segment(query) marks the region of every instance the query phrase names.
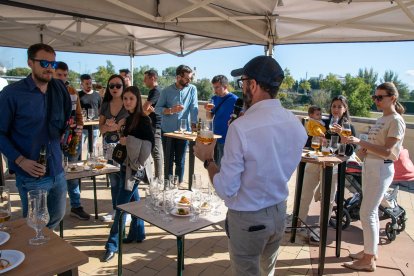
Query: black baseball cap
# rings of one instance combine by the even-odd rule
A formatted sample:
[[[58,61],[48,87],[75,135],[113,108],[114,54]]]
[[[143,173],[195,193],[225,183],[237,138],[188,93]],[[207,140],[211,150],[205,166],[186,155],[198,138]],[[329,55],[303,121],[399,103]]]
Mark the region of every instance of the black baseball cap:
[[[121,69],[120,68],[119,73],[124,73],[129,74],[130,72],[130,70],[126,68],[127,69]]]
[[[236,69],[230,72],[233,77],[245,75],[257,81],[268,85],[271,87],[279,87],[284,79],[284,73],[282,69],[278,63],[275,59],[269,56],[262,56],[258,56],[249,61],[243,68]]]

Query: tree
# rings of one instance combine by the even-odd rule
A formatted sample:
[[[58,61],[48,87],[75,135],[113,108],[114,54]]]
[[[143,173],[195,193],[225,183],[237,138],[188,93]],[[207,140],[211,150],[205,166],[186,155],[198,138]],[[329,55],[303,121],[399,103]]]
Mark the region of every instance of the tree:
[[[285,67],[284,72],[285,77],[280,87],[281,91],[291,91],[293,86],[294,86],[295,82],[295,81],[292,76],[291,77],[290,71],[287,67],[286,69]]]
[[[312,90],[319,90],[320,88],[320,82],[323,78],[323,75],[320,74],[318,77],[313,77],[309,78],[308,83],[309,81]]]
[[[7,75],[10,76],[27,76],[31,73],[31,69],[26,67],[19,67],[15,68],[12,69],[8,70],[7,71]]]
[[[154,69],[152,68],[151,68],[147,65],[143,65],[145,66],[141,66],[138,68],[134,68],[133,79],[133,85],[137,86],[139,89],[142,95],[148,95],[149,89],[145,86],[143,81],[144,79],[144,74],[147,70]]]
[[[378,73],[374,72],[372,67],[369,70],[366,68],[363,69],[359,69],[357,77],[363,78],[365,82],[370,85],[372,90],[375,90],[377,81],[378,79]]]
[[[350,115],[355,116],[368,117],[370,109],[372,105],[371,92],[371,85],[366,83],[364,79],[359,77],[353,77],[348,73],[345,78],[344,93],[348,100],[349,108]]]
[[[342,94],[342,84],[341,82],[334,74],[330,73],[325,78],[320,81],[320,85],[321,89],[326,91],[329,92],[331,97],[334,97],[338,95]]]
[[[329,112],[331,97],[331,95],[329,91],[323,90],[312,90],[311,96],[311,100],[312,104],[322,108],[324,112]]]
[[[393,82],[395,85],[399,93],[399,98],[402,100],[408,100],[410,97],[410,92],[407,84],[403,83],[398,77],[398,74],[390,70],[389,71],[385,71],[383,78],[382,77],[381,82]]]
[[[80,74],[72,70],[69,70],[68,75],[68,80],[71,86],[77,89],[80,88]]]
[[[115,68],[113,64],[112,64],[110,60],[108,60],[106,61],[107,65],[105,66],[99,66],[97,67],[97,71],[98,72],[92,73],[92,77],[95,81],[97,83],[104,84],[105,86],[108,80],[111,75],[115,74]]]
[[[198,96],[198,100],[209,100],[212,96],[213,94],[213,90],[209,79],[205,78],[199,80],[195,83],[194,84],[197,88]]]
[[[166,87],[176,82],[176,68],[178,67],[167,67],[164,71],[163,69],[161,76],[160,77],[159,75],[158,82],[161,87]]]
[[[300,84],[300,86],[301,90],[305,93],[309,92],[311,90],[311,86],[310,82],[306,80],[302,80]]]

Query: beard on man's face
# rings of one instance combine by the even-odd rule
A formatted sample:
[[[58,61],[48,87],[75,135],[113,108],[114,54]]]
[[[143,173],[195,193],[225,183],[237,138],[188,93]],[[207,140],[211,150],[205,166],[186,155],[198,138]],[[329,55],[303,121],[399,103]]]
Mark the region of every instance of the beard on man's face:
[[[179,82],[179,84],[183,87],[187,87],[189,84],[190,83],[186,81],[181,79]]]
[[[39,72],[37,71],[33,71],[32,73],[34,77],[37,81],[42,83],[46,83],[50,82],[53,76],[53,71],[48,69],[45,69]]]
[[[244,104],[246,110],[250,108],[252,104],[252,93],[250,87],[251,86],[246,86],[245,91],[243,94],[243,98]]]

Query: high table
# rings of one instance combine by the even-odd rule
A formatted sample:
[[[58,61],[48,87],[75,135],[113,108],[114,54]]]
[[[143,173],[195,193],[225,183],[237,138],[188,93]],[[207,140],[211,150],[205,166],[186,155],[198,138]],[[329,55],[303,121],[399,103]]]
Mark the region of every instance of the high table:
[[[12,276],[14,275],[19,276],[30,276],[34,275],[38,276],[43,275],[78,275],[78,266],[88,263],[88,256],[74,247],[70,244],[57,236],[54,232],[46,228],[42,231],[51,239],[47,243],[37,246],[29,245],[29,240],[35,236],[35,231],[28,226],[25,219],[17,219],[19,220],[7,222],[7,224],[11,229],[10,239],[4,244],[0,246],[0,251],[8,249],[19,250],[25,254],[25,259],[20,265],[6,273],[7,275]]]
[[[87,121],[85,119],[84,124],[84,128],[87,129],[88,133],[88,152],[91,153],[93,152],[93,146],[94,142],[93,133],[93,127],[99,125],[99,120],[95,120]],[[82,142],[83,144],[83,141]]]
[[[121,213],[119,221],[119,233],[123,233],[123,227],[122,223],[124,214],[128,213],[135,217],[139,218],[175,236],[177,240],[177,275],[181,276],[184,268],[184,241],[185,235],[209,226],[221,222],[225,219],[227,209],[221,203],[220,215],[216,216],[211,215],[210,213],[205,216],[201,216],[197,222],[190,222],[188,217],[180,217],[172,216],[173,220],[170,222],[163,221],[160,215],[149,214],[146,212],[145,199],[138,202],[132,202],[117,206]],[[118,275],[122,275],[122,234],[119,235],[118,256]]]
[[[105,164],[105,166],[103,169],[83,170],[79,172],[66,172],[65,178],[68,180],[79,179],[84,178],[91,177],[93,181],[94,197],[95,219],[98,219],[97,197],[96,184],[96,176],[108,174],[118,172],[120,171],[119,167],[114,166],[110,164]]]
[[[192,176],[194,173],[194,168],[195,158],[193,148],[194,145],[197,137],[197,133],[194,132],[190,134],[191,133],[182,133],[170,132],[168,133],[164,133],[163,135],[166,140],[166,148],[164,154],[164,175],[167,176],[169,175],[168,169],[169,167],[169,162],[173,162],[173,160],[170,160],[169,155],[170,157],[171,145],[171,138],[172,138],[189,141],[189,177],[188,181],[189,185],[189,190],[191,190],[192,184]],[[213,139],[217,139],[222,137],[221,135],[217,135],[215,134]]]
[[[318,275],[323,275],[325,260],[327,239],[328,221],[329,213],[330,195],[332,183],[333,167],[338,164],[338,177],[337,200],[337,212],[336,235],[336,256],[340,257],[342,222],[345,179],[346,160],[349,158],[345,156],[339,156],[307,158],[306,153],[302,153],[302,158],[297,171],[297,178],[294,203],[291,237],[291,243],[295,242],[297,224],[301,198],[303,185],[304,174],[306,163],[312,163],[320,165],[322,169],[322,194],[320,216],[320,235],[319,252]]]

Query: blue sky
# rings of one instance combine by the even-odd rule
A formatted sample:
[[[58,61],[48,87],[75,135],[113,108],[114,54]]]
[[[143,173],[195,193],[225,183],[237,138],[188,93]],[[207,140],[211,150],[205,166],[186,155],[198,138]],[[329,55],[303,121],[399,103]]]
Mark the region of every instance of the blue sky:
[[[359,43],[294,45],[276,46],[274,56],[283,68],[289,68],[295,79],[315,77],[321,74],[325,75],[332,73],[343,76],[347,73],[357,74],[359,68],[373,68],[381,78],[386,70],[391,70],[396,72],[401,80],[409,85],[410,89],[414,90],[414,42],[388,42],[384,43]],[[149,56],[135,57],[135,67],[142,65],[150,65],[160,72],[167,67],[184,64],[197,68],[197,78],[211,78],[215,75],[222,74],[229,76],[232,69],[241,67],[252,58],[263,53],[263,46],[245,46],[224,49],[200,51],[183,58],[176,57],[169,54]],[[82,54],[62,52],[58,52],[57,59],[67,62],[70,68],[81,73],[93,73],[99,65],[105,65],[107,60],[111,60],[116,69],[129,67],[129,57],[108,55]],[[26,49],[0,47],[0,62],[7,67],[21,67],[26,66]]]

